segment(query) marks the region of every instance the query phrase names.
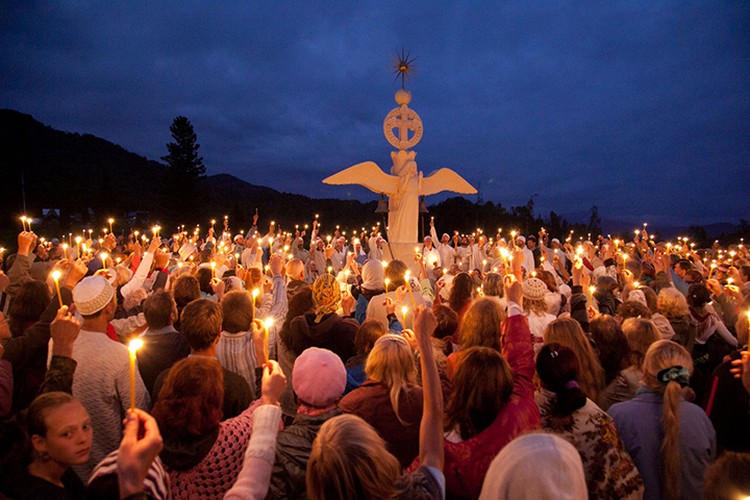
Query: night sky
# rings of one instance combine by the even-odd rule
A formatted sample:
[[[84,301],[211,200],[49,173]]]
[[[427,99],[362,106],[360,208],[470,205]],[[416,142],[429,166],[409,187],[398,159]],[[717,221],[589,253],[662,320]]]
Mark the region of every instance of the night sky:
[[[450,166],[481,190],[482,199],[521,206],[535,193],[536,211],[546,216],[550,210],[584,220],[592,205],[598,205],[604,218],[667,223],[735,222],[750,215],[750,2],[637,1],[613,2],[390,2],[182,2],[67,2],[4,1],[0,16],[0,107],[26,112],[53,128],[97,135],[154,160],[165,154],[172,118],[185,114],[195,127],[209,174],[226,172],[256,184],[317,197],[375,197],[362,189],[322,185],[322,178],[355,163],[371,159],[387,170],[391,148],[382,135],[382,120],[395,105],[389,55],[403,48],[417,56],[412,105],[424,121],[425,135],[416,149],[419,168],[426,172]]]

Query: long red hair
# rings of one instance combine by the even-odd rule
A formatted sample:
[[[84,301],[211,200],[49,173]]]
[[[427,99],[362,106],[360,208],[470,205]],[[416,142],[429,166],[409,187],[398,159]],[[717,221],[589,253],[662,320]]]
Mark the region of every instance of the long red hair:
[[[169,371],[157,397],[157,401],[153,408],[152,413],[161,429],[167,429],[179,436],[205,436],[218,427],[223,415],[222,410],[224,393],[223,372],[218,361],[201,358],[186,358],[176,363]]]

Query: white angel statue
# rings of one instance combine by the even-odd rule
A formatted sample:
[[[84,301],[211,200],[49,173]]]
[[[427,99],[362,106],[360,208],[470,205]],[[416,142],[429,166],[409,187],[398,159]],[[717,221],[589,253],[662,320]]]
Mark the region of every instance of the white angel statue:
[[[354,184],[361,185],[377,193],[385,194],[390,198],[389,203],[388,238],[392,242],[417,242],[418,235],[419,197],[449,191],[465,194],[476,194],[476,189],[452,169],[442,168],[424,177],[422,172],[418,171],[415,160],[416,152],[403,150],[391,152],[393,164],[390,175],[383,172],[376,163],[369,161],[354,165],[323,180],[327,184],[339,185]]]

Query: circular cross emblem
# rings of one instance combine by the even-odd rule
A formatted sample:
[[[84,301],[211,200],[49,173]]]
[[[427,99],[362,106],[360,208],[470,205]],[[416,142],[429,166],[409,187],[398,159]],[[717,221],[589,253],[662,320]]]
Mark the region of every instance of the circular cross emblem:
[[[423,132],[422,121],[417,113],[405,104],[389,112],[384,121],[384,134],[388,142],[393,146],[401,150],[407,150],[415,146],[421,139]],[[398,130],[398,135],[394,134],[394,130]],[[413,133],[409,139],[409,131]]]

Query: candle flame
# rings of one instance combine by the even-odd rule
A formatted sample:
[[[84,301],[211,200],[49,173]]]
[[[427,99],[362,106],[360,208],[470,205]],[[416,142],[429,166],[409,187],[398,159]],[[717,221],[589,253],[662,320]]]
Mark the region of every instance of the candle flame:
[[[134,353],[143,346],[143,340],[139,338],[135,338],[129,342],[128,348],[131,353]]]

